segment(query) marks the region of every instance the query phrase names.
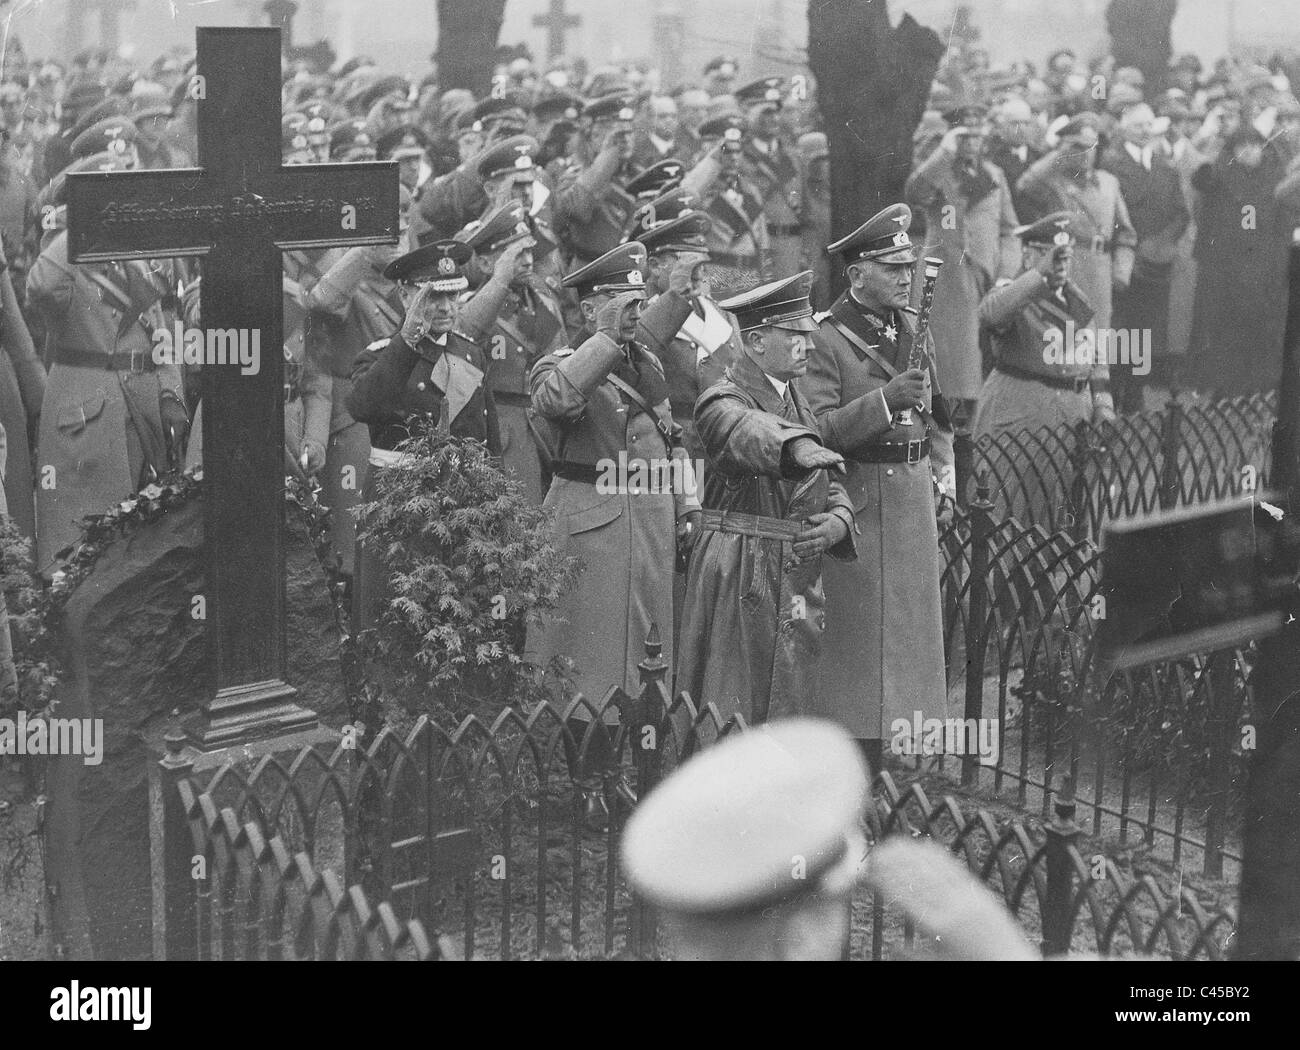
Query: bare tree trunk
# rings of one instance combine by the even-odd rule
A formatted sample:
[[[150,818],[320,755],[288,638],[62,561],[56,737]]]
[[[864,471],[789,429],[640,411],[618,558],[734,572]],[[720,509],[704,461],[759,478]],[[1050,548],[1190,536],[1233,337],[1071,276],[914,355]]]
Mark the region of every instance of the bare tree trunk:
[[[501,29],[506,0],[438,0],[438,41],[436,57],[440,90],[467,88],[480,98],[490,94],[495,54]]]
[[[1112,39],[1112,51],[1117,67],[1131,66],[1141,70],[1145,79],[1145,95],[1150,100],[1165,89],[1167,81],[1168,64],[1172,55],[1171,24],[1177,10],[1177,0],[1111,0],[1106,13],[1107,27]]]
[[[901,200],[911,165],[913,133],[920,121],[944,47],[938,35],[905,14],[897,27],[890,26],[886,0],[820,0],[809,5],[809,60],[817,82],[818,103],[824,122],[829,144],[833,238],[845,235],[886,205]],[[833,294],[842,289],[843,275],[832,268]]]

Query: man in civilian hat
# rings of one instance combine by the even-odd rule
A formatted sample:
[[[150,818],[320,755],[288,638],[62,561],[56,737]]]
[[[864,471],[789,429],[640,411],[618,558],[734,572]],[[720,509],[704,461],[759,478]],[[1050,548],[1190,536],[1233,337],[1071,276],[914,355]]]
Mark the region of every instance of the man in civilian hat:
[[[816,325],[808,298],[812,274],[806,271],[723,301],[721,307],[734,313],[741,332],[742,352],[727,368],[721,381],[708,388],[697,401],[694,420],[708,461],[701,537],[693,549],[688,570],[675,689],[688,691],[697,704],[715,703],[724,720],[739,712],[749,724],[806,713],[814,702],[825,622],[821,555],[851,560],[855,556],[853,508],[842,484],[830,471],[843,472],[844,456],[825,447],[813,411],[793,381],[805,374]]]
[[[1069,212],[1075,242],[1072,275],[1094,310],[1093,325],[1101,330],[1111,328],[1114,291],[1128,288],[1133,268],[1137,238],[1115,175],[1097,168],[1099,138],[1097,117],[1089,112],[1072,118],[1058,131],[1059,146],[1031,166],[1021,177],[1017,191],[1026,208],[1025,222],[1061,211]]]
[[[931,322],[938,359],[939,377],[958,426],[968,428],[983,383],[984,372],[976,313],[980,301],[997,280],[1017,273],[1020,247],[1013,233],[1019,224],[1006,178],[998,167],[982,158],[986,110],[982,105],[967,104],[951,108],[944,116],[950,127],[933,154],[910,175],[906,188],[907,202],[924,213],[928,251],[945,263],[934,302]]]
[[[659,360],[665,371],[673,416],[682,428],[683,444],[694,461],[704,456],[694,426],[694,406],[702,390],[721,378],[724,368],[739,357],[740,339],[734,320],[710,297],[707,280],[709,216],[705,213],[688,209],[671,218],[645,224],[635,233],[648,255],[647,289],[652,295],[640,320],[639,337]]]
[[[782,78],[773,76],[760,79],[737,90],[735,94],[738,103],[745,109],[747,129],[741,156],[741,167],[748,179],[758,190],[766,223],[774,274],[789,274],[804,268],[806,263],[802,241],[804,190],[802,174],[793,151],[781,135]]]
[[[482,349],[457,330],[461,294],[469,287],[464,271],[473,251],[461,241],[439,239],[398,257],[384,269],[383,276],[397,284],[405,312],[400,329],[389,338],[375,341],[356,357],[345,407],[353,419],[370,426],[370,472],[400,465],[401,454],[395,450],[419,422],[436,427],[440,432],[483,442],[494,456],[500,453],[495,401],[485,380],[488,364]],[[359,630],[374,621],[385,592],[384,577],[373,552],[359,544],[354,591],[354,617]]]
[[[634,199],[622,188],[620,177],[630,157],[633,112],[631,96],[623,94],[614,94],[591,100],[584,106],[576,148],[570,163],[557,182],[554,205],[556,227],[562,246],[576,265],[591,261],[617,246],[635,205]]]
[[[1163,387],[1158,396],[1162,405],[1175,381],[1168,337],[1169,304],[1174,261],[1191,216],[1183,195],[1179,175],[1167,158],[1157,133],[1163,130],[1150,106],[1140,103],[1126,108],[1120,117],[1118,140],[1106,151],[1101,164],[1115,176],[1138,240],[1129,288],[1115,295],[1114,324],[1117,329],[1150,333],[1149,373],[1144,377],[1118,369],[1115,396],[1120,412],[1140,411],[1144,406],[1143,386]]]
[[[683,179],[682,188],[700,199],[700,209],[708,213],[711,220],[708,245],[715,272],[727,285],[729,290],[752,286],[772,274],[770,242],[760,191],[744,173],[742,165],[743,133],[740,119],[733,116],[722,116],[705,121],[699,128],[704,155]]]
[[[667,383],[659,360],[637,341],[637,325],[645,295],[646,251],[634,240],[571,272],[564,283],[578,295],[585,324],[570,346],[543,357],[530,374],[533,418],[553,478],[543,505],[554,510],[553,540],[557,550],[579,557],[587,568],[561,601],[557,619],[529,629],[527,649],[534,664],[545,668],[559,655],[574,662],[573,685],[593,704],[613,685],[635,694],[647,633],[656,625],[664,644],[664,659],[672,665],[673,567],[679,545],[687,549],[696,536],[699,507],[693,473],[671,413]],[[588,763],[601,761],[600,753],[588,753],[582,763],[569,751],[575,773],[592,772]],[[575,713],[574,739],[579,739],[591,712],[584,708]],[[603,804],[598,793],[589,793],[589,817]],[[649,472],[655,485],[642,484]]]
[[[1076,333],[1085,331],[1092,317],[1092,307],[1069,275],[1074,247],[1071,214],[1058,211],[1016,231],[1023,248],[1019,276],[1002,281],[985,296],[979,307],[979,322],[989,334],[995,365],[984,385],[974,426],[975,438],[1043,427],[1069,427],[1081,421],[1099,422],[1114,417],[1107,362],[1089,353],[1080,361],[1079,349],[1088,347],[1087,338],[1075,346]],[[1045,524],[1055,519],[1060,505],[1069,503],[1069,491],[1043,490],[1027,496],[1027,505],[1007,508],[1023,520]]]
[[[732,735],[692,757],[637,804],[621,841],[621,864],[637,899],[654,907],[667,935],[670,953],[678,960],[833,961],[843,957],[851,927],[851,898],[863,872],[868,847],[860,827],[869,798],[869,770],[843,730],[822,720],[795,719]]]
[[[908,233],[912,215],[905,203],[888,206],[827,250],[842,257],[849,286],[827,313],[818,315],[819,328],[806,376],[796,382],[816,415],[825,445],[846,457],[848,473],[845,485],[854,510],[859,560],[828,565],[825,574],[827,609],[826,651],[836,655],[823,665],[817,711],[846,727],[874,757],[885,735],[899,739],[893,727],[899,719],[945,717],[947,709],[935,485],[954,495],[951,421],[938,385],[932,336],[925,339],[919,368],[909,368],[917,315],[908,306],[916,255]]]
[[[546,494],[540,458],[527,420],[531,399],[529,377],[532,367],[541,357],[567,345],[567,335],[559,298],[534,269],[535,240],[524,203],[511,199],[465,227],[456,237],[468,244],[475,254],[468,267],[473,295],[461,308],[460,328],[489,353],[488,383],[497,407],[503,467],[519,478],[531,503],[540,504]]]

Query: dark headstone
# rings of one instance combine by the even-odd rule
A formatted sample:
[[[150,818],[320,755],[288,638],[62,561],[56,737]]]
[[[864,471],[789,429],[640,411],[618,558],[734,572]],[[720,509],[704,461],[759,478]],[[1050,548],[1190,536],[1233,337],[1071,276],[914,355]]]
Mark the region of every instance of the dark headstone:
[[[205,592],[202,509],[197,500],[109,548],[67,605],[68,674],[61,688],[59,716],[103,718],[105,727],[104,759],[99,766],[84,766],[79,759],[52,759],[47,785],[46,834],[53,940],[65,955],[81,958],[148,958],[151,948],[150,845],[147,782],[150,755],[162,750],[162,734],[181,716],[199,709],[211,696],[213,670],[203,622],[192,616],[192,597]],[[336,726],[347,720],[338,656],[338,639],[325,576],[296,514],[290,511],[285,545],[287,566],[286,623],[290,675],[321,720]]]

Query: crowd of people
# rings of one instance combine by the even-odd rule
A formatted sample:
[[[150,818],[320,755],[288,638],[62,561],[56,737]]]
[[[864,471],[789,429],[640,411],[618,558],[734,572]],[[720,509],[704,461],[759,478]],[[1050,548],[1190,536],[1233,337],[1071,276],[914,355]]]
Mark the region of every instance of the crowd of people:
[[[441,86],[435,69],[416,82],[361,56],[327,69],[306,60],[285,62],[282,131],[284,163],[393,159],[401,179],[402,237],[397,246],[286,252],[284,266],[286,464],[320,480],[361,626],[373,621],[386,587],[374,553],[356,546],[352,513],[376,472],[397,466],[415,418],[486,444],[534,502],[554,510],[554,543],[588,566],[554,622],[529,632],[526,649],[539,665],[567,656],[580,692],[597,699],[612,685],[635,691],[646,633],[659,624],[679,689],[753,722],[792,713],[822,714],[844,725],[877,764],[892,725],[946,714],[937,534],[954,488],[952,436],[1109,417],[1176,390],[1237,395],[1272,388],[1280,371],[1288,255],[1300,209],[1300,109],[1280,61],[1268,69],[1226,60],[1208,74],[1186,55],[1171,65],[1168,88],[1148,94],[1141,73],[1058,51],[1041,68],[991,69],[975,52],[953,49],[941,65],[918,129],[905,199],[831,229],[829,146],[809,77],[744,76],[737,60],[720,55],[689,82],[668,86],[644,68],[501,62],[483,96]],[[191,55],[170,53],[139,69],[94,49],[65,64],[8,58],[0,91],[1,400],[8,513],[35,542],[41,572],[77,537],[78,521],[201,457],[198,369],[156,357],[155,332],[200,321],[201,270],[183,259],[71,265],[64,202],[67,173],[192,165],[197,115]],[[688,482],[649,492],[605,483],[608,463],[671,462]],[[942,261],[937,277],[917,278],[922,256]]]

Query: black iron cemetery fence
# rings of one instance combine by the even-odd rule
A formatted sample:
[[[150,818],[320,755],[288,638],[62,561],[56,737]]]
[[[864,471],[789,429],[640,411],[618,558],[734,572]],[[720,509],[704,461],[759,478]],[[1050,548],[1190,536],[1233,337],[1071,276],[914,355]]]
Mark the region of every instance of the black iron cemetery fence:
[[[578,700],[562,711],[545,705],[526,716],[505,710],[489,725],[471,716],[451,730],[424,717],[404,734],[388,726],[366,747],[337,746],[330,756],[309,748],[198,774],[184,757],[178,734],[160,768],[173,804],[172,849],[204,857],[206,878],[194,879],[192,862],[165,886],[169,952],[182,957],[316,957],[431,955],[424,931],[437,931],[457,956],[483,958],[653,957],[663,952],[652,913],[630,899],[617,866],[617,839],[636,799],[696,750],[745,725],[740,719],[723,724],[713,706],[698,710],[685,695],[669,698],[659,643],[652,637],[641,665],[642,689],[634,699],[615,688],[597,705]],[[950,797],[933,806],[918,783],[901,791],[886,773],[863,820],[871,835],[927,834],[949,845],[1017,914],[1029,934],[1051,952],[1152,953],[1177,958],[1219,958],[1236,922],[1230,912],[1208,913],[1189,888],[1168,892],[1153,876],[1131,873],[1081,847],[1068,783],[1055,790],[1056,817],[1042,830],[962,808]],[[857,899],[851,958],[890,958],[913,948],[913,929],[864,888]],[[584,800],[593,790],[603,796],[612,818],[603,830],[588,827]],[[570,719],[583,710],[592,717],[581,740],[570,736]],[[566,748],[579,756],[571,773]]]
[[[1205,502],[1267,488],[1272,428],[1277,414],[1275,392],[1206,403],[1172,399],[1162,409],[1121,417],[1112,423],[1023,429],[973,441],[959,434],[957,446],[958,490],[963,503],[974,493],[975,479],[983,472],[1000,515],[1014,517],[1023,524],[1097,540],[1106,521],[1161,509]]]
[[[1141,844],[1165,855],[1177,867],[1189,851],[1200,856],[1203,875],[1221,878],[1225,860],[1241,862],[1227,842],[1227,827],[1245,777],[1241,727],[1250,721],[1249,650],[1207,653],[1102,677],[1093,672],[1096,628],[1106,609],[1099,593],[1100,555],[1091,542],[999,517],[983,486],[966,510],[957,512],[939,537],[946,564],[941,582],[950,680],[961,687],[962,701],[950,701],[950,713],[966,720],[994,719],[998,753],[991,768],[982,768],[976,754],[960,758],[962,783],[990,782],[995,794],[1011,785],[1021,808],[1039,802],[1043,819],[1049,816],[1053,795],[1066,778],[1078,785],[1079,802],[1090,811],[1093,836],[1117,830],[1120,847]]]
[[[1012,792],[1020,808],[1040,804],[1043,830],[960,807],[952,798],[932,806],[917,782],[903,791],[884,773],[865,821],[873,835],[920,832],[945,841],[1002,898],[1046,948],[1220,959],[1235,922],[1230,911],[1209,912],[1186,885],[1172,893],[1154,874],[1126,870],[1125,847],[1144,847],[1178,868],[1189,853],[1199,854],[1204,875],[1221,876],[1225,860],[1240,863],[1225,834],[1243,767],[1238,730],[1250,714],[1249,651],[1204,654],[1102,679],[1092,671],[1100,562],[1094,541],[1106,519],[1264,489],[1273,399],[1256,397],[1204,406],[1175,403],[1109,427],[1040,432],[959,445],[960,506],[941,535],[946,654],[955,696],[949,711],[967,720],[996,719],[997,757],[986,767],[974,756],[914,759],[918,770],[959,762],[963,783]],[[616,864],[619,833],[635,801],[694,751],[745,725],[671,695],[655,635],[648,639],[639,696],[612,689],[604,698],[442,726],[424,717],[406,732],[389,725],[363,747],[338,745],[330,756],[308,748],[198,772],[186,759],[178,736],[161,764],[160,882],[168,956],[427,957],[435,953],[424,931],[438,931],[465,958],[651,957],[661,951],[652,914],[630,901]],[[850,956],[886,958],[912,946],[911,928],[863,890]],[[1107,856],[1082,846],[1078,805],[1096,842],[1116,836],[1120,851]],[[586,826],[586,800],[600,794],[612,816],[603,831]],[[192,856],[206,858],[206,879],[193,879]],[[589,727],[579,740],[571,734],[578,714]]]

